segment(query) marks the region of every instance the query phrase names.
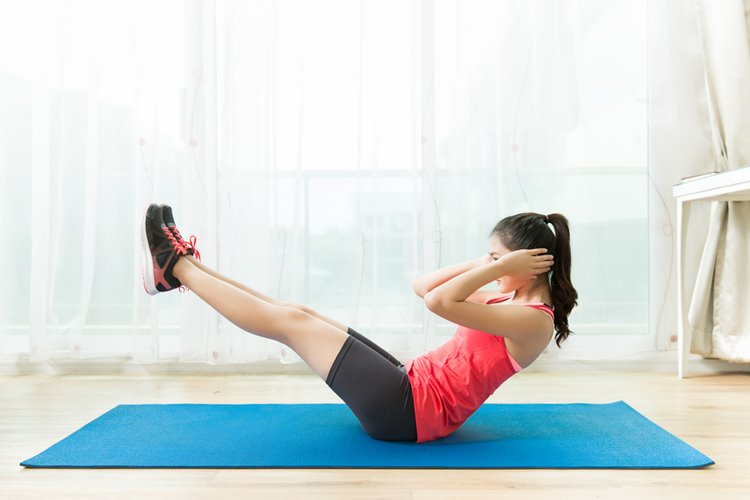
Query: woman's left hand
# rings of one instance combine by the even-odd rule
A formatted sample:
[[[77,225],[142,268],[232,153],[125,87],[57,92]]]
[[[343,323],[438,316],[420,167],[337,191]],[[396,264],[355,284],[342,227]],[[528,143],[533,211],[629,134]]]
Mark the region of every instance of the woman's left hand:
[[[503,268],[503,275],[523,279],[530,279],[547,272],[551,270],[554,263],[552,255],[547,253],[547,249],[543,248],[535,249],[523,249],[507,253],[497,260],[494,264]]]

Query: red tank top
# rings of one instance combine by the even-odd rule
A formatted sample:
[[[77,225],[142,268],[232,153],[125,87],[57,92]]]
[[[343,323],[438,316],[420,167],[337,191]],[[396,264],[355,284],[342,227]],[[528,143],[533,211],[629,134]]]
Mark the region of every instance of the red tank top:
[[[522,369],[507,351],[503,337],[460,326],[450,340],[433,350],[406,362],[405,369],[411,383],[417,429],[418,443],[428,442],[449,435],[462,425],[503,382]],[[540,308],[554,317],[552,309],[543,304],[526,304],[531,307]],[[503,301],[511,297],[507,296],[490,299],[485,304]]]

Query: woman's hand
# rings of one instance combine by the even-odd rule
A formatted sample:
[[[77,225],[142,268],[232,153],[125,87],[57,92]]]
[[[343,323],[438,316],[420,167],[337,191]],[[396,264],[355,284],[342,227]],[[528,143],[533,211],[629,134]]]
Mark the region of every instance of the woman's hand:
[[[507,253],[497,260],[495,264],[503,269],[503,275],[523,279],[529,279],[536,278],[536,276],[547,272],[551,270],[554,263],[552,255],[547,253],[547,249],[543,248],[535,249],[523,249]]]

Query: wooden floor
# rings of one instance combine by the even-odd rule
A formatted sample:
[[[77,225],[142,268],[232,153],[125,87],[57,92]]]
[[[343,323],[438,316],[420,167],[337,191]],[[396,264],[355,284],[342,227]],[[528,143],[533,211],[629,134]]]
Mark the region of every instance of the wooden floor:
[[[621,400],[717,462],[708,468],[692,470],[581,470],[547,469],[464,470],[368,469],[26,469],[18,465],[118,404],[178,403],[341,403],[337,396],[315,375],[34,375],[0,376],[0,498],[356,498],[522,498],[526,499],[623,498],[681,498],[709,499],[750,498],[750,375],[739,373],[700,375],[681,380],[673,373],[636,373],[583,371],[576,373],[522,373],[506,382],[487,402],[502,403],[553,403],[580,402],[603,403]]]

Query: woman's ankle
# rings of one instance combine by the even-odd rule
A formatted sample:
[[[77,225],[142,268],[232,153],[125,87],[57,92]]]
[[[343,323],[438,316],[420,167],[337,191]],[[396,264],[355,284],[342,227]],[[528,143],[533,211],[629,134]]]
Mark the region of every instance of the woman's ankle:
[[[180,256],[174,266],[172,270],[172,274],[184,285],[190,270],[194,267],[189,260],[184,257],[186,256]]]
[[[200,261],[190,254],[186,254],[188,255],[183,255],[181,260],[186,260],[190,262],[192,264],[197,267],[200,267]]]

